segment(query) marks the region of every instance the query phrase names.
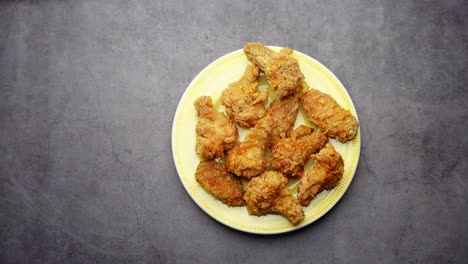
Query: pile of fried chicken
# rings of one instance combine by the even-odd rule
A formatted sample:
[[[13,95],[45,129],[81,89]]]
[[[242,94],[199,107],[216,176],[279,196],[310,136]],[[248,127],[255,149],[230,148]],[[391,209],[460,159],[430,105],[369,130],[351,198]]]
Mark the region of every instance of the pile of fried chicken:
[[[283,215],[295,225],[299,224],[304,218],[303,206],[308,206],[321,191],[333,189],[344,175],[344,160],[329,141],[329,137],[345,144],[356,136],[359,124],[357,120],[349,111],[344,109],[329,95],[309,87],[305,81],[297,60],[291,56],[293,51],[287,47],[278,52],[272,50],[258,42],[246,44],[243,50],[250,62],[240,80],[230,84],[222,93],[221,100],[225,113],[215,110],[211,96],[201,96],[194,103],[198,119],[196,130],[196,152],[202,160],[195,171],[195,179],[203,188],[228,206],[246,206],[249,214],[259,216],[272,213]],[[276,94],[276,98],[266,107],[269,92],[258,90],[258,82],[261,72],[265,75],[269,85]],[[309,122],[319,128],[315,129],[304,125],[293,128],[301,106]],[[289,178],[299,179],[297,194],[292,194],[288,187]],[[242,142],[238,142],[238,127],[251,130]],[[305,170],[304,166],[309,159],[315,160],[315,165]],[[240,179],[248,180],[245,190]],[[268,150],[272,151],[267,155]]]

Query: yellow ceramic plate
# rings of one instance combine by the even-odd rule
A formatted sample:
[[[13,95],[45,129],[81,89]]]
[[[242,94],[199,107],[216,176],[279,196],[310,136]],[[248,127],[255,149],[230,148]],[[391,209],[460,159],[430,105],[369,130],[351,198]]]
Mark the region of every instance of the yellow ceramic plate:
[[[345,144],[332,140],[331,141],[335,148],[343,157],[345,165],[345,170],[343,178],[335,188],[329,191],[324,191],[315,198],[308,207],[304,207],[305,219],[297,226],[292,225],[285,217],[279,215],[249,216],[246,207],[229,207],[213,197],[202,188],[196,181],[194,175],[200,160],[195,151],[195,129],[197,121],[196,113],[193,103],[198,97],[206,95],[211,96],[215,105],[219,111],[225,111],[219,102],[222,91],[230,84],[240,78],[249,62],[241,49],[237,50],[222,57],[213,62],[200,72],[190,84],[183,95],[180,101],[174,117],[172,132],[172,148],[174,161],[181,181],[188,193],[200,208],[216,220],[232,228],[247,232],[261,234],[273,234],[286,232],[298,229],[315,221],[325,214],[339,201],[352,181],[358,163],[360,150],[360,131],[355,139]],[[331,71],[314,59],[302,53],[295,51],[292,56],[298,60],[302,71],[309,86],[330,94],[340,105],[349,110],[357,118],[357,113],[349,95],[344,87]],[[305,119],[302,110],[298,115],[295,126],[302,124],[310,125]],[[297,187],[297,180],[290,180],[289,185],[291,191],[295,196]],[[259,88],[269,90],[265,78],[261,76]],[[249,132],[239,129],[240,140]],[[269,47],[279,51],[280,47]]]

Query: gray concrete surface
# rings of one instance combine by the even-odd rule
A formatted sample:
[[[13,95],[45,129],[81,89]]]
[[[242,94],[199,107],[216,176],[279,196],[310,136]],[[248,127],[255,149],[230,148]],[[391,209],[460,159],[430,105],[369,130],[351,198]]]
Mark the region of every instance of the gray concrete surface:
[[[467,263],[468,259],[468,88],[468,4],[463,0],[431,1],[272,1],[85,1],[0,1],[0,263],[397,263]],[[199,71],[216,58],[256,39],[270,45],[288,45],[319,60],[333,71],[348,89],[358,111],[362,130],[362,152],[355,178],[344,198],[321,220],[297,232],[272,236],[258,236],[235,231],[218,223],[198,208],[185,191],[176,173],[171,154],[171,126],[178,101],[189,83]]]

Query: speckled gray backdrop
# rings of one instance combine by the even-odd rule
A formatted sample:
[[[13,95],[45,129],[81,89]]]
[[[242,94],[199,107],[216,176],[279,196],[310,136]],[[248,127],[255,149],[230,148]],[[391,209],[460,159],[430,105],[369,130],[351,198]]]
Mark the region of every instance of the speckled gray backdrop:
[[[390,263],[468,263],[468,200],[466,175],[468,171],[468,6],[466,1],[383,1],[225,1],[0,1],[0,263]],[[258,236],[235,231],[218,223],[198,208],[185,191],[176,173],[171,154],[171,125],[178,101],[187,86],[197,73],[216,58],[256,40],[272,45],[288,45],[319,60],[333,71],[348,89],[359,114],[363,141],[359,166],[349,190],[335,208],[319,221],[297,232],[274,236]]]

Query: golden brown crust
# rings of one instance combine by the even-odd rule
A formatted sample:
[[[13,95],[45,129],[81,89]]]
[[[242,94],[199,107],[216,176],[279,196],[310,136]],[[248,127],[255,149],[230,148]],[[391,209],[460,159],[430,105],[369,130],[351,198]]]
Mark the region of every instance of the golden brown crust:
[[[272,149],[272,167],[290,177],[301,177],[304,169],[304,165],[311,155],[319,151],[327,143],[328,139],[324,134],[319,131],[312,133],[313,129],[303,125],[301,125],[292,132],[290,137],[281,139],[274,143]]]
[[[252,179],[248,184],[245,191],[244,198],[249,214],[259,216],[271,213],[278,213],[283,215],[289,219],[295,225],[301,222],[304,218],[304,213],[297,199],[291,195],[287,186],[288,179],[279,172],[271,171],[267,171],[261,175]]]
[[[244,193],[240,179],[228,172],[226,167],[224,164],[213,161],[201,161],[198,166],[195,175],[197,182],[206,190],[218,199],[229,206],[243,206],[244,202],[243,197]]]
[[[265,156],[266,146],[265,141],[257,140],[259,141],[252,140],[248,140],[238,144],[232,149],[228,152],[226,160],[226,164],[229,170],[230,171],[239,176],[249,179],[260,174],[265,171],[268,164],[268,162]]]
[[[298,94],[281,99],[277,99],[270,104],[266,116],[260,119],[255,126],[247,136],[244,141],[238,144],[228,152],[226,162],[228,170],[239,176],[249,179],[264,172],[268,165],[268,161],[265,156],[270,143],[289,135],[295,123],[298,112]]]
[[[252,65],[248,65],[242,77],[237,81],[231,84],[223,91],[221,99],[228,117],[241,127],[248,128],[255,126],[259,119],[266,115],[266,109],[264,103],[268,98],[268,92],[264,91],[258,91],[258,85],[259,67]]]
[[[308,120],[320,128],[328,137],[336,139],[343,143],[352,140],[356,135],[358,130],[359,124],[356,118],[347,110],[343,108],[329,95],[321,92],[315,89],[311,89],[304,93],[300,100],[300,103],[304,110]]]
[[[285,48],[279,53],[273,51],[259,42],[255,42],[251,43],[247,43],[244,47],[244,52],[250,60],[260,68],[264,72],[271,87],[276,91],[279,98],[282,98],[296,93],[304,77],[300,70],[298,61],[290,56],[292,50],[288,48]]]
[[[260,120],[247,136],[243,142],[237,144],[227,153],[226,164],[229,171],[239,176],[249,179],[255,176],[257,176],[264,172],[268,164],[265,153],[270,141],[270,133],[267,129],[270,125],[271,121],[271,117],[267,116]]]
[[[294,127],[294,124],[296,120],[299,109],[298,100],[299,102],[299,94],[294,94],[296,95],[289,96],[282,99],[277,99],[270,103],[267,115],[271,117],[271,122],[264,126],[271,134],[271,142],[275,142],[275,141],[288,136]]]
[[[198,121],[196,127],[196,153],[200,155],[204,159],[211,159],[220,157],[224,157],[226,151],[234,147],[238,137],[237,126],[223,114],[215,110],[213,106],[211,97],[207,96],[201,96],[194,103],[198,117]]]
[[[239,176],[249,179],[264,172],[268,165],[268,161],[265,155],[270,143],[284,137],[288,136],[294,125],[298,111],[298,94],[281,99],[277,99],[271,103],[266,116],[260,119],[255,126],[247,136],[244,141],[238,144],[228,152],[226,162],[228,170]]]
[[[341,179],[344,172],[344,162],[342,156],[336,151],[331,143],[327,143],[325,147],[317,154],[311,156],[317,161],[314,167],[306,171],[299,183],[297,196],[301,205],[308,206],[315,196],[325,189],[328,190],[334,188]]]

